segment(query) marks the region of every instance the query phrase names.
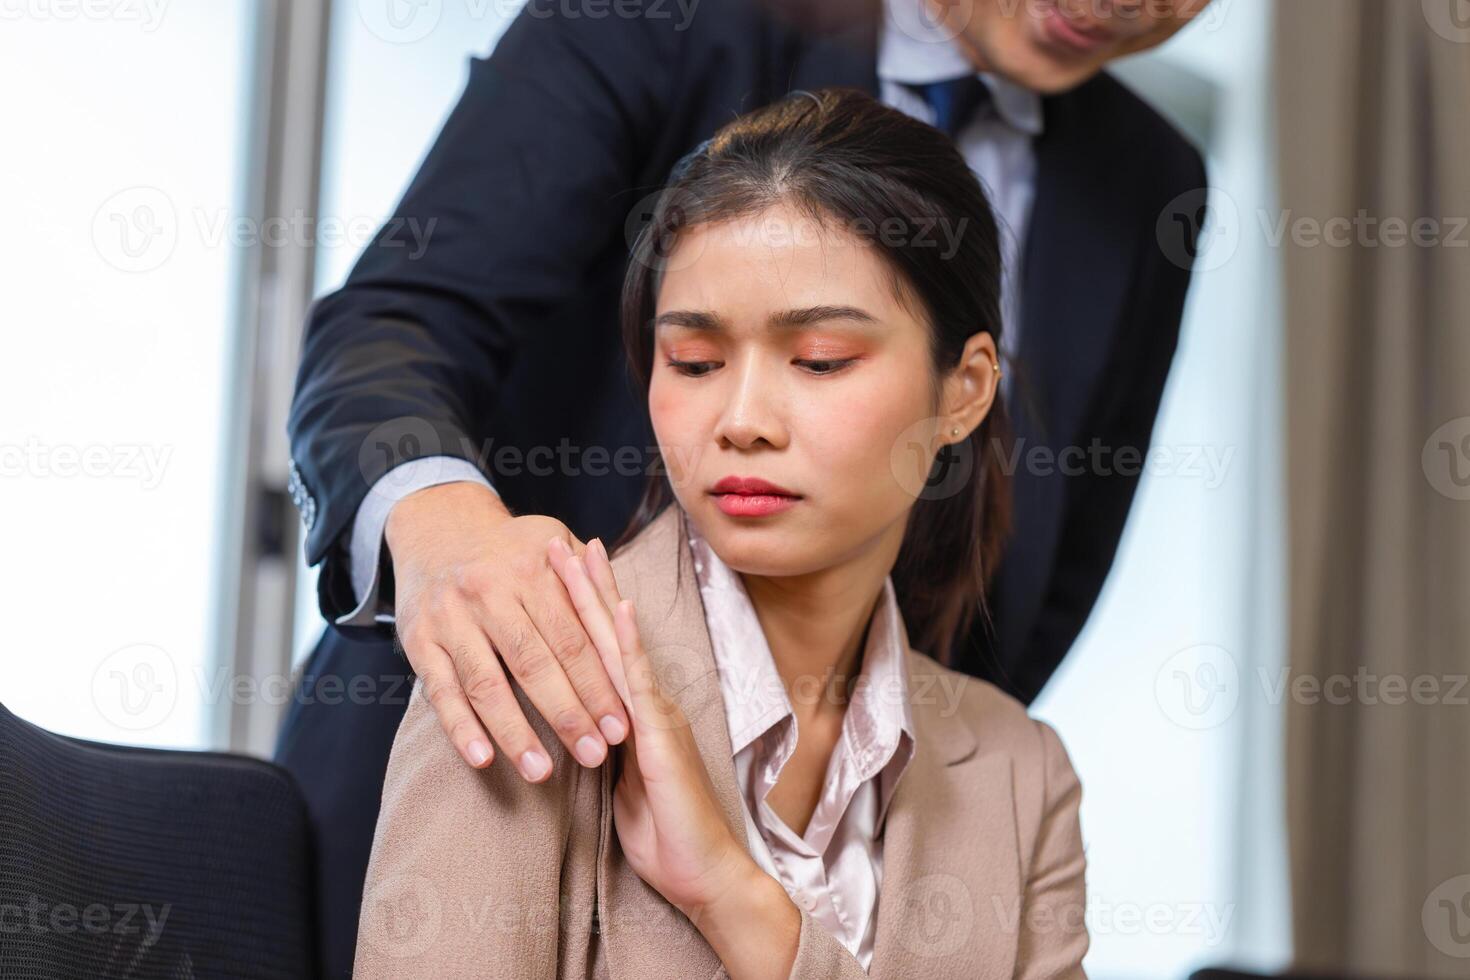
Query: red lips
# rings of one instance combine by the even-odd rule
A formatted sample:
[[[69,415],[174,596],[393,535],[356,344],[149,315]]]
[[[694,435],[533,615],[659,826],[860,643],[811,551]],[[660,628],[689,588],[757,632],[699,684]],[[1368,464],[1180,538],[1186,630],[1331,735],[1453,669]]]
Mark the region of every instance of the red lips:
[[[718,508],[727,515],[734,518],[765,518],[791,509],[802,499],[799,495],[768,481],[752,477],[732,477],[721,478],[710,491]]]
[[[730,476],[720,479],[709,492],[716,494],[727,494],[798,497],[799,495],[780,486],[758,478]]]

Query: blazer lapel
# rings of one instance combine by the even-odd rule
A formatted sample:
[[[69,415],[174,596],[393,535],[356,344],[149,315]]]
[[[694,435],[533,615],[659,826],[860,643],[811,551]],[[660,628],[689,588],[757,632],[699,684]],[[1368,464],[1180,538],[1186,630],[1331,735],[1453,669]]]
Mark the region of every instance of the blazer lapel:
[[[1012,977],[1022,896],[1020,858],[1009,756],[985,753],[959,712],[946,707],[937,675],[910,652],[910,694],[915,706],[916,752],[892,797],[884,831],[883,872],[873,959],[868,973],[876,980],[906,980],[917,976],[995,978]]]
[[[690,721],[693,734],[728,825],[749,848],[737,786],[721,690],[692,559],[676,504],[666,508],[628,547],[630,561],[617,563],[620,592],[634,602],[640,633],[664,691],[678,703]],[[618,848],[612,816],[612,793],[616,779],[612,764],[601,767],[602,816],[599,836],[598,919],[612,976],[648,980],[707,980],[723,973],[720,962],[696,928],[628,865]]]

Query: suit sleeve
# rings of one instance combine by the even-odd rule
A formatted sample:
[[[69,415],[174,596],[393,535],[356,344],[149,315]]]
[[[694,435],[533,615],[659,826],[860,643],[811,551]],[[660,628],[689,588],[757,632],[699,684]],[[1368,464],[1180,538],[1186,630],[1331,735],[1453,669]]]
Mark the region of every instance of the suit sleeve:
[[[1045,801],[1023,892],[1022,923],[1030,924],[1020,931],[1015,972],[1016,980],[1087,980],[1081,963],[1090,943],[1085,923],[1085,857],[1079,821],[1081,786],[1057,733],[1044,722],[1034,721],[1040,731],[1045,779]]]
[[[1139,454],[1124,472],[1119,465],[1102,468],[1086,467],[1084,473],[1067,478],[1066,511],[1051,574],[1031,635],[1021,644],[1027,655],[1013,673],[1018,696],[1028,703],[1036,697],[1084,627],[1111,568],[1138,484],[1176,347],[1192,268],[1174,262],[1157,246],[1147,249],[1133,283],[1123,328],[1127,335],[1115,346],[1116,358],[1105,367],[1105,381],[1087,415],[1095,423],[1080,441],[1085,446],[1093,439],[1113,451],[1112,462],[1121,464],[1118,451],[1126,448]],[[1154,227],[1159,212],[1173,193],[1207,187],[1204,163],[1193,148],[1183,144],[1186,158],[1173,185],[1155,208],[1141,208],[1148,241],[1156,241]],[[1185,252],[1194,254],[1196,228]]]
[[[394,621],[394,610],[385,593],[383,578],[392,574],[384,531],[390,511],[397,501],[421,489],[458,481],[479,483],[498,493],[481,472],[465,460],[453,458],[447,460],[425,457],[405,462],[375,482],[359,506],[351,528],[348,554],[355,609],[335,620],[338,626],[374,626],[381,615],[388,621]]]
[[[665,19],[645,17],[586,18],[566,15],[562,6],[534,0],[521,11],[488,58],[471,58],[467,85],[393,214],[365,249],[342,288],[315,301],[309,312],[288,426],[293,464],[299,471],[308,563],[326,562],[319,584],[322,613],[331,621],[355,608],[347,545],[354,516],[368,489],[388,471],[409,460],[446,455],[476,462],[491,435],[479,428],[527,331],[550,308],[578,289],[591,262],[621,241],[641,158],[638,148],[653,145],[663,118],[678,37]]]
[[[528,784],[500,757],[482,771],[464,765],[443,732],[419,680],[393,746],[364,890],[354,971],[359,980],[419,977],[551,980],[567,974],[567,964],[586,963],[595,909],[595,869],[600,797],[600,772],[578,766],[535,711],[527,712],[553,759],[553,776],[543,784]]]

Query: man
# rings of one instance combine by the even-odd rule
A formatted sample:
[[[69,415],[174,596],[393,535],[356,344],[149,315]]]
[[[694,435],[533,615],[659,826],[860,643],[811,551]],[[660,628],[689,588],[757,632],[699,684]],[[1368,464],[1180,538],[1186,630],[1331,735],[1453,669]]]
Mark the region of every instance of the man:
[[[989,190],[1006,237],[1005,353],[1018,367],[1004,389],[1018,428],[1015,534],[992,588],[993,633],[982,622],[957,644],[956,665],[1030,701],[1079,633],[1109,569],[1138,478],[1113,467],[1027,467],[1030,451],[1146,450],[1175,342],[1190,270],[1166,256],[1154,231],[1172,200],[1205,187],[1202,160],[1185,139],[1101,69],[1109,59],[1163,42],[1203,6],[1204,0],[927,0],[766,0],[727,0],[685,8],[653,0],[623,0],[602,17],[574,16],[563,3],[531,0],[487,59],[473,59],[467,87],[395,214],[436,224],[422,256],[409,255],[386,230],[365,251],[346,284],[312,308],[291,417],[293,497],[304,511],[309,561],[321,562],[320,607],[332,623],[310,661],[277,754],[298,776],[318,829],[324,966],[331,977],[348,975],[382,777],[413,667],[467,765],[511,765],[533,783],[548,776],[546,755],[506,683],[512,676],[580,762],[596,766],[627,731],[627,718],[544,551],[549,538],[610,540],[628,520],[641,489],[651,432],[623,366],[616,304],[631,237],[675,161],[734,115],[799,89],[857,86],[948,131]],[[322,698],[365,677],[376,696]],[[407,661],[391,643],[394,619]]]

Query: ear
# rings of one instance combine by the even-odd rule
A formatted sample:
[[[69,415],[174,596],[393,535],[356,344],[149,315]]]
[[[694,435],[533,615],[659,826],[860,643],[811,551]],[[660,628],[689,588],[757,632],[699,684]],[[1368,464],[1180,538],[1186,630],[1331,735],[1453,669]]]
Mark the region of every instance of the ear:
[[[945,423],[940,435],[947,442],[956,443],[962,441],[983,422],[990,410],[998,391],[1001,375],[998,352],[992,334],[981,331],[968,338],[958,365],[951,369],[943,382],[944,397],[941,416]],[[958,435],[954,434],[956,427],[960,430]]]

